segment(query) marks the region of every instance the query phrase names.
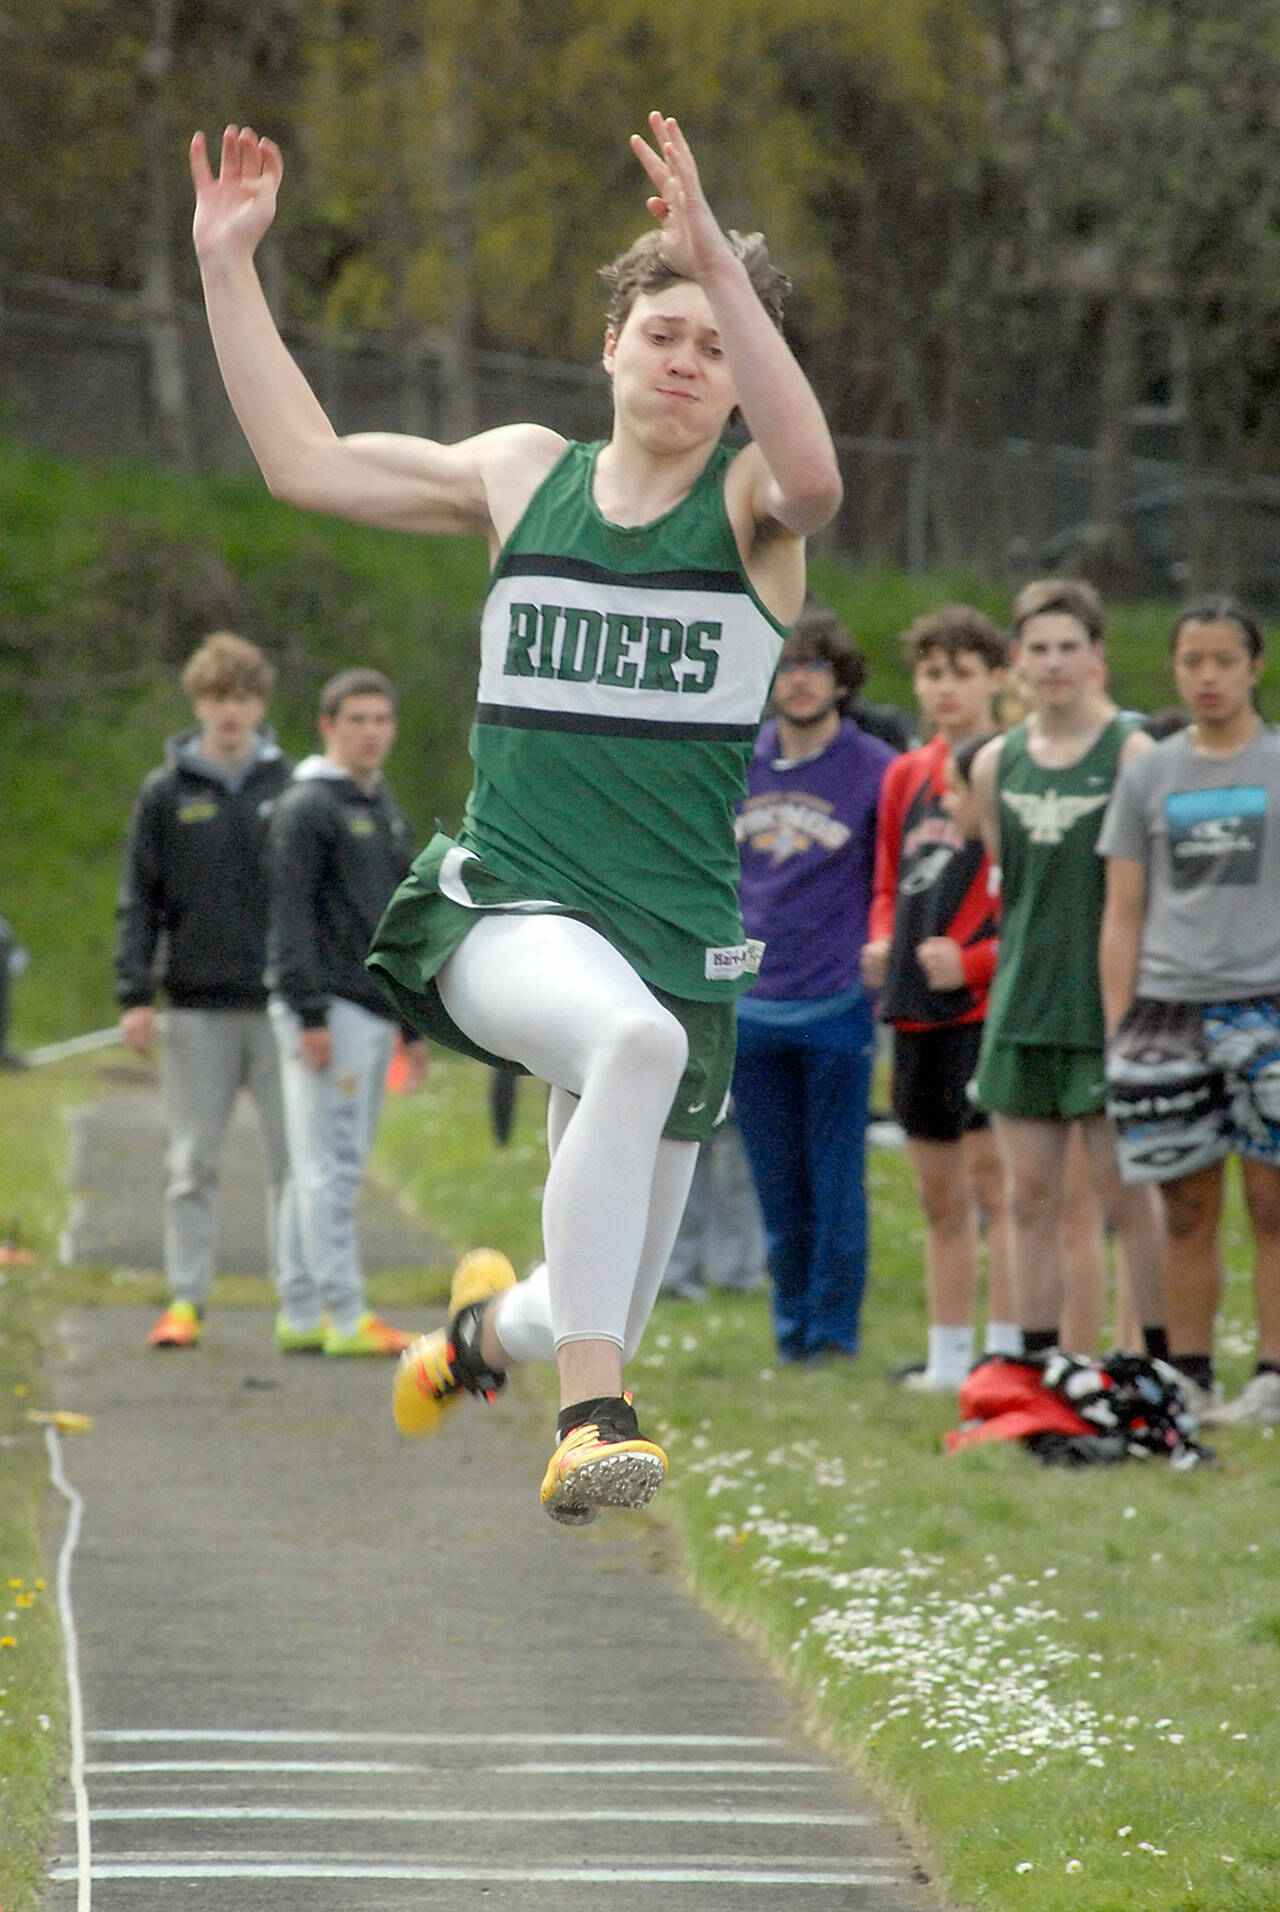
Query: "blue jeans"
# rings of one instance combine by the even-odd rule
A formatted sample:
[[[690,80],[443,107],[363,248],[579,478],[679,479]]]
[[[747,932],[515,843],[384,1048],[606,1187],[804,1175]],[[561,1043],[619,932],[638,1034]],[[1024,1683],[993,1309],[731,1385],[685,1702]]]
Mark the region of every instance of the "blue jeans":
[[[736,1113],[763,1210],[773,1285],[774,1326],[782,1359],[799,1361],[829,1348],[856,1354],[866,1270],[868,1233],[865,1182],[865,1137],[876,1033],[869,1005],[861,1003],[820,1021],[780,1028],[741,1018],[733,1091]]]

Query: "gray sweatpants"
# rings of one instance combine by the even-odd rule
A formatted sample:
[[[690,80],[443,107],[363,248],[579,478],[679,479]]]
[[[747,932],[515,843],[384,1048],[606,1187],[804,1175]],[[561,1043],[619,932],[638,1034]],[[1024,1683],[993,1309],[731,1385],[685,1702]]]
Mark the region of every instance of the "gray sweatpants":
[[[277,1224],[289,1174],[277,1047],[266,1011],[168,1009],[163,1016],[163,1076],[168,1137],[168,1176],[164,1212],[165,1264],[172,1297],[204,1306],[211,1287],[218,1227],[220,1166],[225,1137],[239,1088],[248,1088],[256,1104],[266,1170],[268,1263],[278,1289],[286,1285],[287,1272],[278,1263],[284,1240]]]

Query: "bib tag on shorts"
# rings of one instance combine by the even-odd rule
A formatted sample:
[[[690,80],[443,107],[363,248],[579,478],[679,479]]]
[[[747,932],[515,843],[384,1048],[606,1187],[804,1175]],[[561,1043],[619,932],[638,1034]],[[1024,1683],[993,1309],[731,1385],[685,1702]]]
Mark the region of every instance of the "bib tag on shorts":
[[[764,943],[756,938],[737,945],[706,948],[704,973],[707,980],[735,980],[745,974],[756,974],[759,970],[765,947]]]

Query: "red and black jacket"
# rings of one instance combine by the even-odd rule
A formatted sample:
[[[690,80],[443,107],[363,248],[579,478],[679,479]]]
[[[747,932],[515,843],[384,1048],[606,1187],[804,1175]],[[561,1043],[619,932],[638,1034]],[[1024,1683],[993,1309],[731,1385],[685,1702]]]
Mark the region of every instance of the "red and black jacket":
[[[941,805],[948,746],[941,736],[922,748],[897,757],[887,769],[880,797],[870,940],[890,940],[888,972],[880,1000],[880,1016],[900,1028],[919,1030],[983,1020],[998,949],[998,897],[992,894],[992,869],[981,842],[963,837]],[[948,937],[960,946],[964,986],[947,992],[930,989],[915,953],[919,943],[931,937]]]

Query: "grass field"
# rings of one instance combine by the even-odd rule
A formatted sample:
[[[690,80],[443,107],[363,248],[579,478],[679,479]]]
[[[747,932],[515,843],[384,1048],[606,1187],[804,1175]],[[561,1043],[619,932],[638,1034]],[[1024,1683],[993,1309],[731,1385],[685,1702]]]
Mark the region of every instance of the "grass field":
[[[672,1474],[651,1515],[672,1530],[692,1586],[806,1697],[817,1730],[915,1826],[954,1904],[1013,1912],[1273,1912],[1280,1899],[1280,1830],[1274,1804],[1280,1737],[1280,1550],[1274,1512],[1280,1481],[1280,1443],[1265,1431],[1221,1436],[1221,1469],[1181,1476],[1154,1462],[1075,1474],[1045,1470],[1017,1448],[941,1453],[953,1406],[895,1390],[887,1371],[922,1347],[919,1220],[901,1156],[877,1151],[870,1164],[875,1238],[865,1353],[857,1368],[800,1373],[775,1367],[765,1301],[721,1296],[703,1304],[662,1301],[631,1377],[645,1426],[668,1445]],[[42,1346],[57,1306],[160,1299],[156,1277],[58,1268],[51,1259],[63,1210],[63,1106],[95,1092],[96,1072],[82,1065],[0,1078],[0,1214],[14,1215],[40,1260],[0,1283],[0,1586],[8,1590],[0,1664],[0,1903],[7,1912],[34,1912],[49,1803],[62,1771],[62,1704],[49,1555],[42,1549],[46,1464],[39,1430],[24,1414],[43,1399]],[[455,1246],[494,1241],[522,1267],[537,1254],[543,1091],[522,1083],[515,1138],[504,1152],[487,1139],[483,1071],[442,1057],[424,1094],[388,1105],[377,1165]],[[1233,1211],[1222,1341],[1229,1385],[1247,1373],[1252,1330],[1241,1219]],[[444,1297],[446,1269],[379,1277],[376,1305],[407,1310]],[[223,1279],[216,1304],[266,1300],[264,1283]],[[531,1497],[543,1457],[530,1455]]]

